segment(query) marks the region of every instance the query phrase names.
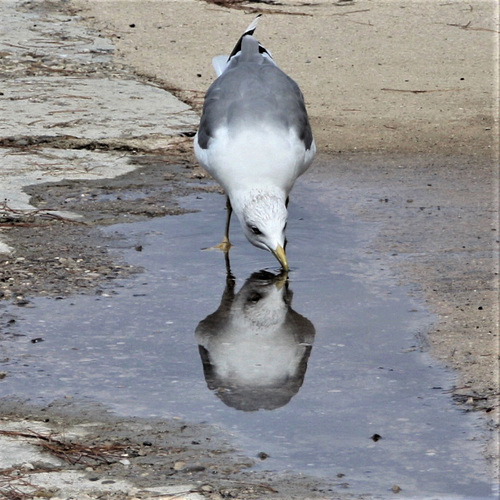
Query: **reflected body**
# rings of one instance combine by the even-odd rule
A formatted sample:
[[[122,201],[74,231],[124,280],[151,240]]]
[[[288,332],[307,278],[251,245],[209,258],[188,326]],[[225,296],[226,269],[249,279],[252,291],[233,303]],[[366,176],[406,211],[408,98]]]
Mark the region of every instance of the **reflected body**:
[[[261,271],[251,275],[239,291],[235,294],[235,281],[229,274],[219,309],[199,323],[196,333],[206,381],[209,388],[216,391],[217,396],[227,405],[241,410],[250,411],[261,409],[273,409],[286,405],[302,385],[315,333],[314,325],[306,318],[294,311],[291,306],[292,293],[289,289],[286,274],[275,275],[266,271]]]

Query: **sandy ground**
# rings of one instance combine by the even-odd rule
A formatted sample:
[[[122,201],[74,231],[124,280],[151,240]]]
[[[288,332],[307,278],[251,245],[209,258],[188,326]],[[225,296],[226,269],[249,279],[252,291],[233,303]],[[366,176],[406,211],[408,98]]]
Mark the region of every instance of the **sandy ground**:
[[[210,57],[230,51],[235,39],[259,11],[269,13],[261,19],[258,34],[282,68],[299,82],[306,98],[320,155],[308,175],[313,180],[328,180],[332,195],[343,201],[341,217],[362,217],[380,228],[372,245],[379,258],[438,315],[439,320],[428,336],[431,353],[460,373],[454,396],[468,410],[481,410],[491,445],[485,452],[493,464],[498,455],[499,366],[498,309],[498,8],[494,2],[429,2],[321,1],[306,5],[285,1],[277,5],[236,3],[232,8],[193,0],[145,2],[115,2],[75,0],[65,4],[31,1],[26,9],[37,9],[46,15],[79,16],[86,25],[114,43],[113,58],[91,63],[81,74],[91,78],[139,79],[169,90],[199,112],[204,92],[213,79]],[[0,294],[22,306],[34,295],[60,295],[105,287],[112,278],[135,272],[114,253],[102,250],[98,224],[179,212],[170,186],[178,196],[198,188],[204,174],[195,166],[188,139],[167,137],[156,132],[132,137],[115,136],[106,138],[63,135],[67,124],[49,123],[50,135],[18,136],[2,130],[1,146],[6,156],[48,158],[47,165],[64,161],[55,156],[78,150],[100,153],[99,162],[115,167],[125,154],[131,160],[119,170],[78,181],[64,181],[51,185],[41,184],[47,171],[39,174],[22,203],[81,214],[87,226],[48,217],[44,211],[23,216],[4,210],[0,214],[14,253],[1,256]],[[213,467],[232,466],[232,485],[210,482],[201,470],[187,470],[196,485],[185,484],[178,494],[222,498],[228,492],[236,498],[261,498],[271,491],[274,498],[338,498],[318,484],[267,477],[241,477],[242,464],[226,453]],[[153,473],[163,468],[201,467],[182,454],[166,463],[160,430],[156,436],[138,437],[131,445],[129,456],[117,459],[112,468],[92,463],[80,471],[84,476],[127,477],[135,484],[123,498],[148,498],[161,493],[142,490],[140,457],[149,454]],[[30,425],[49,414],[57,428],[46,422],[39,432],[52,432],[71,427],[82,441],[82,429],[101,421],[93,436],[97,442],[122,440],[137,432],[137,422],[109,422],[97,411],[77,419],[63,410],[30,410]],[[0,69],[7,78],[55,76],[71,79],[83,67],[77,56],[64,63],[45,57],[42,70],[37,58],[13,59],[7,49],[0,61]],[[139,202],[97,203],[98,193],[131,189],[152,189],[147,198]],[[20,430],[18,417],[27,409],[15,404],[3,410],[4,428]],[[129,460],[137,468],[133,474],[120,469],[119,460]],[[197,454],[189,438],[179,446]],[[63,41],[60,29],[54,29],[54,40]],[[169,483],[184,484],[173,472]],[[165,484],[165,477],[154,477],[157,485]],[[195,440],[209,431],[197,429]],[[169,499],[174,490],[162,490]],[[125,174],[110,181],[106,176]]]
[[[93,26],[101,28],[116,45],[118,60],[131,65],[139,72],[180,90],[188,100],[200,104],[204,93],[214,78],[211,62],[212,56],[231,52],[236,34],[248,25],[257,12],[268,12],[259,23],[258,37],[271,51],[278,64],[298,82],[305,95],[317,143],[321,152],[336,152],[441,153],[491,156],[493,145],[493,113],[495,86],[494,74],[498,28],[495,12],[496,2],[477,2],[472,6],[466,2],[347,1],[339,2],[316,1],[306,6],[287,0],[275,8],[258,4],[252,8],[230,9],[215,6],[213,2],[181,0],[147,2],[80,1],[76,3]]]

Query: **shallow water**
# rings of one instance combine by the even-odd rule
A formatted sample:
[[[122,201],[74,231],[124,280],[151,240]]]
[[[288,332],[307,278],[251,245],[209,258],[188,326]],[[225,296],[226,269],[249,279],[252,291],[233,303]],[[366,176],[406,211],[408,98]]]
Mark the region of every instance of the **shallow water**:
[[[123,235],[123,251],[129,263],[144,267],[144,273],[119,283],[104,296],[79,296],[61,300],[36,299],[33,308],[10,308],[9,313],[18,319],[10,337],[0,342],[0,358],[10,358],[1,367],[9,374],[0,384],[0,396],[16,395],[45,403],[64,395],[106,403],[120,415],[178,417],[221,425],[243,452],[255,457],[260,452],[270,455],[256,466],[268,470],[305,472],[348,484],[347,492],[388,495],[394,483],[402,488],[399,498],[493,498],[480,451],[476,418],[455,408],[447,391],[453,383],[453,377],[439,367],[421,348],[422,339],[433,318],[383,268],[383,261],[365,249],[373,230],[368,224],[341,220],[318,193],[321,187],[302,184],[295,192],[290,207],[287,253],[292,270],[287,284],[280,277],[273,257],[245,242],[235,221],[232,232],[231,269],[236,281],[227,280],[222,252],[199,250],[219,242],[224,220],[224,200],[220,195],[206,194],[186,199],[183,204],[200,212],[138,223],[117,225],[106,230]],[[265,268],[268,274],[253,274]]]

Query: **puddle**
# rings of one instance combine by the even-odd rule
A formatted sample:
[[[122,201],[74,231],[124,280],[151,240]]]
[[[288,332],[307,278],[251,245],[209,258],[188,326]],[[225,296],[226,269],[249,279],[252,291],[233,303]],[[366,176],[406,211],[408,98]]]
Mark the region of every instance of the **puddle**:
[[[123,190],[118,193],[118,194],[112,190],[108,193],[94,193],[90,195],[92,201],[97,202],[112,201],[121,200],[128,201],[141,200],[146,199],[149,195],[149,193],[135,190],[131,190],[127,191]],[[167,192],[170,190],[164,190]]]
[[[9,308],[9,313],[18,319],[0,346],[1,368],[9,374],[0,384],[0,396],[21,395],[36,403],[66,396],[103,402],[122,415],[177,417],[220,425],[244,453],[265,458],[256,467],[269,470],[302,472],[345,482],[348,492],[386,495],[394,483],[402,488],[401,498],[493,498],[479,441],[476,416],[464,414],[454,406],[448,392],[454,379],[421,350],[422,339],[433,318],[408,296],[407,290],[397,286],[376,256],[368,253],[364,245],[370,237],[370,225],[348,223],[336,217],[331,206],[318,200],[317,186],[303,184],[296,189],[290,205],[287,252],[292,270],[288,285],[268,273],[279,273],[273,257],[247,243],[234,223],[231,268],[237,282],[227,281],[222,252],[199,250],[219,242],[224,222],[224,200],[220,195],[204,194],[186,199],[185,204],[201,212],[107,228],[124,236],[131,246],[125,253],[126,261],[144,267],[145,273],[119,283],[108,296],[79,296],[61,300],[36,299],[32,308]]]

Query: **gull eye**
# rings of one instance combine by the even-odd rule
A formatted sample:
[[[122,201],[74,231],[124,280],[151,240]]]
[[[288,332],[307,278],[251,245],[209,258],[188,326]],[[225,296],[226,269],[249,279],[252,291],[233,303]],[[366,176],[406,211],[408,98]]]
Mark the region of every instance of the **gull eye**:
[[[254,235],[261,235],[262,233],[258,227],[256,226],[250,226],[249,225],[250,229]]]
[[[262,298],[262,295],[257,292],[253,292],[249,295],[248,300],[248,302],[255,303],[259,302]]]

